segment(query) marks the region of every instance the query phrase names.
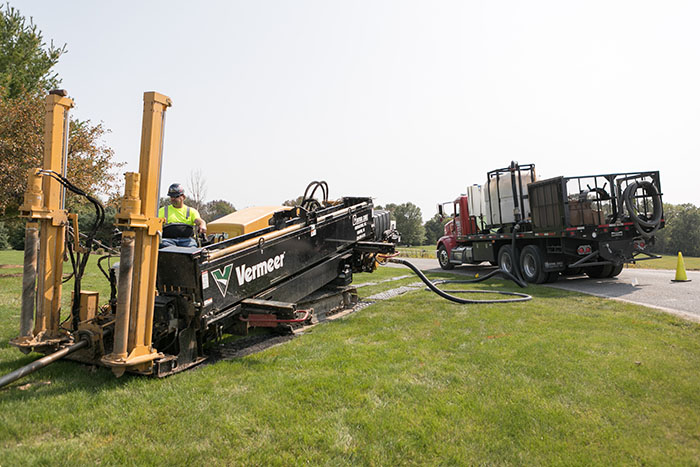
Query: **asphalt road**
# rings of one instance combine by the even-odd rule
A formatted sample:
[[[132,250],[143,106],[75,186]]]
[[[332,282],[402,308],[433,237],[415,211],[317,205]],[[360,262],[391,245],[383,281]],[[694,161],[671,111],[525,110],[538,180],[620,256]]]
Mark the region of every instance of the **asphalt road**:
[[[675,283],[671,281],[675,276],[675,271],[667,270],[637,269],[625,269],[618,277],[609,279],[591,279],[586,276],[570,277],[566,278],[562,277],[555,283],[546,286],[567,290],[644,305],[678,315],[690,320],[700,322],[700,271],[687,271],[687,275],[691,282]],[[425,259],[407,258],[422,270],[435,271],[441,271],[436,259]],[[491,271],[493,267],[471,266],[461,266],[450,271],[458,274],[473,275],[478,272]]]
[[[688,270],[687,275],[691,282],[675,283],[671,280],[675,278],[675,271],[667,270],[637,269],[624,269],[620,275],[615,278],[607,279],[588,279],[583,277],[569,278],[562,278],[556,283],[549,285],[556,288],[575,291],[644,305],[673,313],[700,323],[700,272]]]

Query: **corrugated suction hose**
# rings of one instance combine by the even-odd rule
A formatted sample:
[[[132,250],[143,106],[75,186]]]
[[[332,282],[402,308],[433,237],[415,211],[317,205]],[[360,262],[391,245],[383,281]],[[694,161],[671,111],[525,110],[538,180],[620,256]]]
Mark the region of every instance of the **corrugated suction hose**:
[[[660,194],[655,185],[649,181],[644,180],[640,181],[635,181],[628,185],[624,191],[622,197],[626,208],[633,223],[638,233],[646,238],[652,237],[659,227],[663,213],[663,206]],[[636,192],[640,187],[652,198],[653,212],[651,218],[647,219],[639,214],[635,205],[635,196]]]

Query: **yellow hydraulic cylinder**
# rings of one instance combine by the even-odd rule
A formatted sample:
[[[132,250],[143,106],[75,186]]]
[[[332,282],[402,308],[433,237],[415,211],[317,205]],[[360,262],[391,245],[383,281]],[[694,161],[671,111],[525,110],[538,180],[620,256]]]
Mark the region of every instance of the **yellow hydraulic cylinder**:
[[[119,214],[115,217],[118,225],[129,230],[125,234],[129,244],[133,241],[133,261],[130,296],[127,304],[125,298],[119,297],[115,327],[115,343],[113,352],[102,359],[103,364],[113,367],[114,374],[120,375],[127,369],[148,373],[152,367],[152,361],[163,355],[152,347],[152,332],[156,285],[158,251],[163,221],[157,217],[165,114],[167,107],[172,105],[169,97],[153,92],[146,92],[144,96],[144,108],[139,173],[127,173],[125,193]]]
[[[53,91],[46,97],[46,112],[44,138],[44,156],[41,170],[35,169],[30,170],[23,204],[20,208],[20,215],[28,219],[26,238],[28,246],[25,252],[25,261],[20,336],[10,342],[24,350],[42,346],[53,345],[67,338],[67,333],[59,331],[62,289],[61,291],[67,219],[65,208],[65,191],[59,182],[50,177],[41,175],[41,171],[52,171],[65,176],[67,156],[67,138],[69,118],[69,111],[74,105],[72,100],[66,97],[66,91]],[[36,317],[32,319],[34,312],[34,290],[36,286]],[[32,320],[34,327],[31,331]]]
[[[61,288],[65,247],[65,232],[67,221],[63,187],[53,178],[44,176],[42,186],[44,205],[51,218],[40,221],[40,236],[38,275],[38,299],[34,335],[44,332],[47,339],[59,338],[60,311],[62,292]],[[45,143],[43,168],[65,175],[66,160],[67,156],[66,137],[68,110],[73,107],[73,101],[60,95],[50,94],[46,100]]]

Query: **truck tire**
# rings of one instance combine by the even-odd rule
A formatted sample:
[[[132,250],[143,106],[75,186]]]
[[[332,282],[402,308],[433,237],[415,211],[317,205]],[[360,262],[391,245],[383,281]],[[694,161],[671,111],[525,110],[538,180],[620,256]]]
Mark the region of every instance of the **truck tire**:
[[[520,265],[523,278],[528,282],[538,284],[544,283],[549,278],[549,274],[544,271],[544,260],[540,248],[535,245],[526,245],[523,249],[520,255]]]
[[[498,255],[498,264],[500,269],[502,269],[511,274],[514,274],[514,266],[515,264],[513,251],[510,245],[505,245],[500,248]]]
[[[444,245],[440,245],[437,251],[437,258],[440,265],[442,269],[446,270],[450,270],[454,268],[454,264],[450,263],[449,259],[449,255]]]
[[[591,278],[606,278],[610,275],[613,270],[613,265],[609,264],[601,265],[590,267],[585,269],[586,274]]]
[[[622,271],[624,266],[624,263],[622,263],[622,264],[614,266],[613,267],[610,273],[607,277],[611,277],[610,278],[618,276]]]

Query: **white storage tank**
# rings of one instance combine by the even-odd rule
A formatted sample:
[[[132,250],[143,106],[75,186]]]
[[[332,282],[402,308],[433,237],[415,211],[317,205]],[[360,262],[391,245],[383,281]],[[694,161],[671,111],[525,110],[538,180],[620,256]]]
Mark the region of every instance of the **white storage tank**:
[[[486,216],[485,201],[482,192],[482,186],[475,183],[474,185],[467,187],[467,199],[469,212],[470,216],[476,216],[477,229],[481,230],[485,227],[486,221]]]
[[[487,225],[494,225],[516,223],[514,210],[515,206],[511,173],[508,171],[492,175],[485,185],[483,190],[485,219]],[[516,181],[516,197],[521,193],[526,198],[522,200],[522,206],[518,202],[522,219],[529,220],[531,217],[529,202],[527,198],[527,185],[536,180],[535,171],[521,170],[519,178],[517,170],[515,173]],[[500,200],[500,211],[499,208],[499,198]]]

